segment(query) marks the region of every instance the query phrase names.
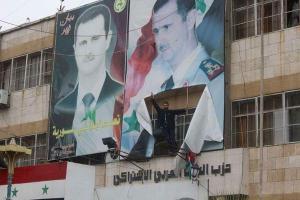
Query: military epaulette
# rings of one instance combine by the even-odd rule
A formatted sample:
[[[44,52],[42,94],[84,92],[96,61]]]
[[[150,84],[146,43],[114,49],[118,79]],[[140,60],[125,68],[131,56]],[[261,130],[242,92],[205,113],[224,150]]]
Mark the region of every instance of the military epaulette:
[[[209,58],[204,60],[203,60],[200,65],[199,68],[203,70],[207,76],[209,80],[211,80],[215,78],[224,71],[224,66],[219,63],[211,58]]]

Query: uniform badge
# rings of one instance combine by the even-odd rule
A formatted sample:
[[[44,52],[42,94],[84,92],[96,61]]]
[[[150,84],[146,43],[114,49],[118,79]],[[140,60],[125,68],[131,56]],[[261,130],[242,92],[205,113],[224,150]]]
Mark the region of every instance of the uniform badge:
[[[207,76],[209,80],[213,80],[215,78],[224,71],[224,66],[221,65],[221,64],[214,60],[210,58],[209,58],[202,61],[199,67],[204,71]]]

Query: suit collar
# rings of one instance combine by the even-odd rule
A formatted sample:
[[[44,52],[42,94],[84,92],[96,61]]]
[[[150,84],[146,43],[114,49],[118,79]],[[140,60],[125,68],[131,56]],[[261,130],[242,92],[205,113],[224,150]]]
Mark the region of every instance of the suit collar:
[[[122,84],[112,79],[108,73],[107,72],[106,76],[102,89],[99,96],[97,100],[96,109],[108,100],[111,100],[110,96],[115,96],[120,94],[122,92],[123,86]],[[57,114],[63,113],[74,114],[77,105],[78,87],[78,83],[77,83],[74,89],[66,96],[57,102],[54,107],[54,112]]]

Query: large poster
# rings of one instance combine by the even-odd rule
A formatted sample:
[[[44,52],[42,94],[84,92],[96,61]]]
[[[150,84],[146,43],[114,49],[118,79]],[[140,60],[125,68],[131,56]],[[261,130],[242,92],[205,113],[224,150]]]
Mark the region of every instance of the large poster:
[[[125,91],[122,133],[122,150],[134,158],[143,158],[152,156],[157,144],[157,135],[167,141],[166,147],[174,154],[181,146],[175,138],[175,119],[178,114],[192,115],[189,125],[184,132],[184,138],[181,148],[198,154],[203,148],[214,149],[223,148],[224,94],[224,1],[210,0],[136,0],[130,3],[129,37],[127,54],[128,58]],[[153,124],[153,115],[157,115],[157,128]],[[177,96],[183,96],[180,101]],[[192,96],[191,91],[196,91]],[[196,86],[200,90],[194,90]]]
[[[120,145],[122,112],[122,100],[126,59],[125,51],[127,26],[127,1],[118,1],[105,0],[84,6],[74,10],[58,14],[56,20],[55,59],[53,77],[53,84],[50,116],[50,148],[49,155],[51,159],[73,156],[78,156],[108,151],[107,148],[102,142],[102,138],[109,137],[114,137],[118,145]]]

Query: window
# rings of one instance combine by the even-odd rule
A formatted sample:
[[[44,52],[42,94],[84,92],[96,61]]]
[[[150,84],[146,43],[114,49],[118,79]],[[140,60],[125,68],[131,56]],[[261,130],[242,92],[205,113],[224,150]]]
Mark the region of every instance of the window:
[[[39,84],[39,80],[40,62],[40,54],[33,54],[28,56],[28,62],[26,76],[26,88],[29,88],[37,86]]]
[[[34,53],[24,56],[16,58],[0,63],[0,89],[3,89],[15,91],[21,90],[25,88],[30,88],[35,87],[39,85],[50,84],[52,80],[51,77],[52,73],[53,57],[53,49],[46,49],[45,51],[39,52]],[[12,69],[12,79],[10,84],[10,72]],[[13,63],[13,66],[11,70],[11,63]],[[42,55],[42,61],[40,60]]]
[[[44,163],[47,159],[47,134],[45,133],[43,134],[39,134],[37,135],[36,150],[36,157],[35,159],[37,164],[42,163]]]
[[[51,78],[52,80],[51,73],[52,75],[53,58],[53,49],[48,49],[43,52],[43,59],[42,68],[41,79],[41,83],[42,85],[51,83]]]
[[[182,144],[186,135],[187,131],[189,127],[189,125],[193,116],[194,110],[193,108],[193,110],[189,110],[188,114],[180,115],[176,116],[175,123],[175,138],[178,145]]]
[[[235,0],[234,3],[234,10],[232,18],[233,18],[233,34],[235,39],[239,39],[252,36],[255,35],[255,27],[254,0],[245,0],[241,1],[239,0]]]
[[[0,63],[0,89],[3,89],[8,90],[9,88],[10,75],[11,67],[11,62],[10,60],[5,62]]]
[[[263,145],[271,145],[282,144],[290,142],[300,142],[300,91],[295,91],[285,93],[267,96],[264,97],[263,122]],[[251,99],[233,102],[232,105],[232,121],[231,144],[231,148],[246,147],[255,147],[259,145],[260,113],[259,112],[259,96]]]
[[[35,152],[36,154],[35,147],[35,140],[36,136],[34,135],[30,136],[22,137],[21,140],[21,146],[24,146],[32,150],[31,155],[27,155],[21,158],[18,162],[19,162],[19,166],[27,166],[34,165],[35,159]]]
[[[186,134],[195,109],[189,109],[187,114],[180,115],[176,115],[175,118],[175,139],[178,147],[180,147],[184,140]],[[160,131],[161,131],[158,126],[157,118],[157,114],[153,112],[152,117],[152,125],[155,138],[156,136],[156,141],[154,151],[154,155],[166,155],[168,154],[168,150],[169,148],[164,136],[163,133],[159,132]],[[157,133],[158,130],[159,133]]]
[[[288,131],[288,137],[290,142],[293,142],[300,141],[300,92],[291,92],[286,94],[287,119]]]
[[[256,145],[257,138],[256,121],[256,117],[257,113],[255,110],[255,99],[251,99],[249,100],[245,100],[238,102],[234,102],[232,106],[232,128],[231,143],[233,148],[244,147],[255,147]]]
[[[284,0],[284,27],[287,28],[299,25],[300,23],[300,17],[299,19],[300,13],[300,9],[299,5],[300,1],[298,0]]]
[[[234,0],[232,8],[233,40],[240,39],[261,34],[261,15],[262,7],[264,8],[263,25],[264,33],[267,33],[286,28],[299,25],[300,24],[299,19],[300,12],[299,3],[300,0],[264,0],[264,4],[262,6],[262,0]],[[284,27],[281,25],[284,24]]]
[[[280,30],[281,28],[281,4],[280,0],[265,0],[264,3],[264,21],[263,25],[264,29],[264,33],[272,32],[273,31]],[[262,0],[257,0],[258,4],[257,9],[257,34],[260,34],[261,24],[261,16]]]
[[[17,163],[16,162],[16,166],[26,166],[35,165],[47,161],[47,144],[48,138],[46,133],[42,134],[37,134],[28,136],[24,136],[19,138],[15,138],[16,142],[16,144],[24,146],[32,150],[32,151],[31,155],[28,155],[19,159]],[[2,139],[4,140],[0,140],[0,145],[10,144],[9,143],[11,139]]]
[[[14,59],[13,70],[12,83],[11,87],[12,91],[22,90],[24,87],[25,69],[26,62],[26,58],[25,56],[23,57]]]
[[[282,96],[280,93],[279,95],[275,95],[269,96],[264,97],[264,110],[263,114],[264,120],[263,118],[264,123],[263,130],[263,137],[264,145],[269,145],[280,144],[284,143],[283,128],[283,113]],[[259,120],[259,115],[258,118]]]

